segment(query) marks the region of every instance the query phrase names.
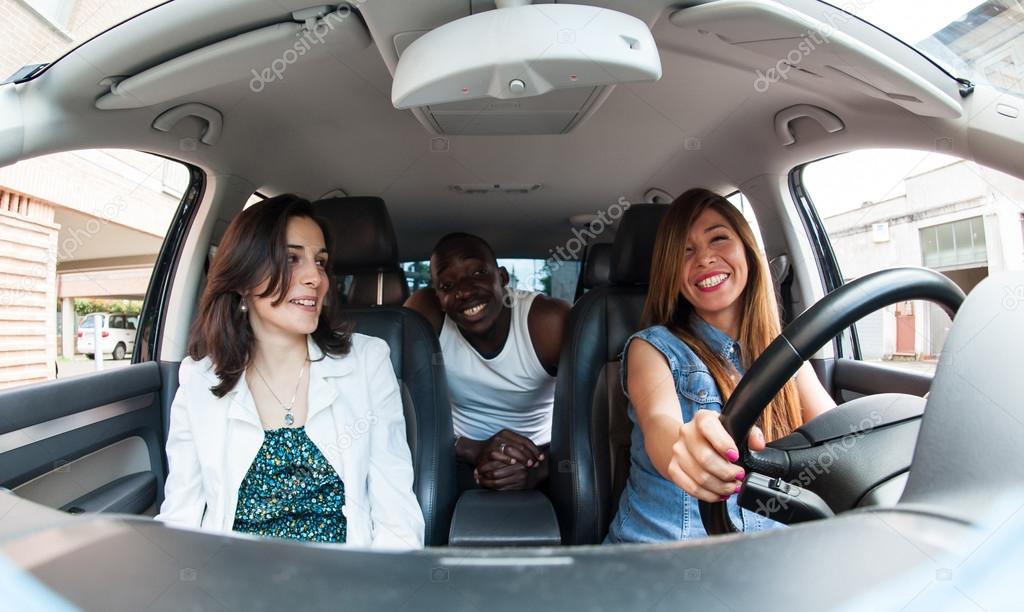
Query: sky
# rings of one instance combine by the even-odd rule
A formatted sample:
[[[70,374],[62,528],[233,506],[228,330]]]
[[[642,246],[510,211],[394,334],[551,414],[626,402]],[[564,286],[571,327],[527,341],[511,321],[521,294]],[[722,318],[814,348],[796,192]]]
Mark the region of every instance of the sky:
[[[919,42],[984,2],[984,0],[831,0],[830,3],[867,21],[911,44]]]

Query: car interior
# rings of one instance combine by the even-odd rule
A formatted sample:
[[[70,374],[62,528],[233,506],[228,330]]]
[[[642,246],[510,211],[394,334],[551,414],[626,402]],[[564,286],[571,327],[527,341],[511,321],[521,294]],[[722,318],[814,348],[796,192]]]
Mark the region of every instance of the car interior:
[[[504,609],[509,608],[622,609],[864,606],[874,592],[911,601],[923,585],[900,576],[987,561],[988,539],[1024,505],[1024,473],[1015,444],[1024,430],[1023,388],[1011,347],[1024,344],[1021,310],[1006,307],[1002,297],[1024,282],[1021,272],[990,276],[966,296],[948,277],[922,268],[892,268],[844,284],[813,204],[800,188],[798,168],[815,160],[868,147],[942,150],[1024,179],[1024,124],[999,109],[1021,107],[1020,98],[991,86],[961,81],[908,44],[826,2],[815,0],[581,0],[574,3],[471,0],[366,0],[311,6],[301,0],[170,0],[110,29],[28,76],[0,86],[0,167],[49,153],[99,147],[144,151],[187,163],[191,180],[162,245],[145,300],[131,366],[0,392],[0,551],[18,567],[78,607],[105,609],[234,609],[343,601],[354,609]],[[385,339],[400,386],[427,549],[400,554],[180,530],[152,520],[163,497],[169,411],[212,250],[248,199],[287,193],[309,198],[332,232],[331,270],[338,278],[345,316],[357,332]],[[739,502],[749,509],[775,503],[770,515],[791,528],[737,535],[721,504],[703,504],[700,514],[712,538],[671,544],[602,546],[628,475],[631,425],[619,381],[623,343],[640,325],[656,231],[671,198],[693,187],[743,194],[754,211],[783,311],[784,332],[749,370],[723,410],[726,428],[740,439],[786,380],[807,360],[839,407],[745,460],[752,477]],[[545,491],[459,491],[444,361],[436,334],[424,317],[402,306],[410,292],[402,262],[427,260],[435,240],[454,230],[480,234],[501,257],[548,259],[573,236],[573,217],[590,219],[618,202],[626,210],[578,257],[580,271],[556,382],[549,485]],[[850,325],[883,306],[911,299],[933,300],[954,319],[935,376],[858,360]],[[822,27],[830,39],[763,90],[754,79]],[[835,464],[797,484],[830,450]]]

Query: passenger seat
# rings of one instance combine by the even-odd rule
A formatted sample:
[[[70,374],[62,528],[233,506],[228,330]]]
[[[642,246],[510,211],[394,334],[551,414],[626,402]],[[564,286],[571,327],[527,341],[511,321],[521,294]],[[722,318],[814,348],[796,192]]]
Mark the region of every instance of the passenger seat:
[[[576,290],[575,298],[577,302],[583,294],[596,287],[605,286],[609,283],[611,256],[613,243],[598,243],[590,246],[586,251]]]
[[[391,360],[400,385],[405,413],[408,440],[413,459],[415,474],[414,490],[424,515],[426,525],[425,542],[428,546],[447,545],[450,524],[458,494],[456,483],[452,422],[446,378],[440,347],[434,330],[420,314],[402,307],[395,284],[401,272],[394,230],[384,200],[374,197],[326,198],[314,203],[316,214],[327,223],[332,238],[331,267],[336,276],[352,275],[356,289],[349,288],[349,303],[343,307],[344,317],[353,324],[356,332],[378,337],[386,341],[391,350]]]

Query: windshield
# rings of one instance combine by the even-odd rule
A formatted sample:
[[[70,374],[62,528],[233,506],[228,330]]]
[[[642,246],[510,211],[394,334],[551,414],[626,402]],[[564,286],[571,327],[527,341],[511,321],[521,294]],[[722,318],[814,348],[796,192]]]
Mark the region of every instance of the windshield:
[[[15,23],[19,32],[18,40],[25,40],[26,44],[4,44],[0,59],[0,81],[13,74],[25,66],[37,64],[48,64],[95,36],[114,26],[166,1],[162,0],[127,0],[107,2],[96,2],[88,0],[22,0],[18,2],[5,2],[4,22]]]
[[[954,76],[994,86],[1002,90],[1019,95],[1024,94],[1024,86],[1021,81],[1024,71],[1024,10],[1019,0],[944,0],[936,2],[922,2],[918,0],[849,0],[832,2],[836,6],[870,23],[912,46]]]

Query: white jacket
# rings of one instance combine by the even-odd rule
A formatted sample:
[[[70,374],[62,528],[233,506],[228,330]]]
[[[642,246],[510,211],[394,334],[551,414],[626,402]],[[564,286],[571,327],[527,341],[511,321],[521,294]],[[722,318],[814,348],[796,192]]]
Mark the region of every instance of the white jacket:
[[[407,442],[401,395],[384,340],[353,333],[351,351],[341,358],[325,357],[313,341],[307,338],[311,362],[306,433],[343,480],[346,495],[343,511],[347,521],[347,543],[354,546],[399,549],[423,547],[425,522],[413,491],[413,468]],[[180,366],[179,387],[171,408],[167,451],[169,471],[165,486],[165,498],[157,519],[177,526],[194,527],[228,533],[233,527],[240,486],[264,440],[264,430],[243,373],[232,391],[217,399],[209,389],[219,383],[208,356],[197,363],[187,357]]]

